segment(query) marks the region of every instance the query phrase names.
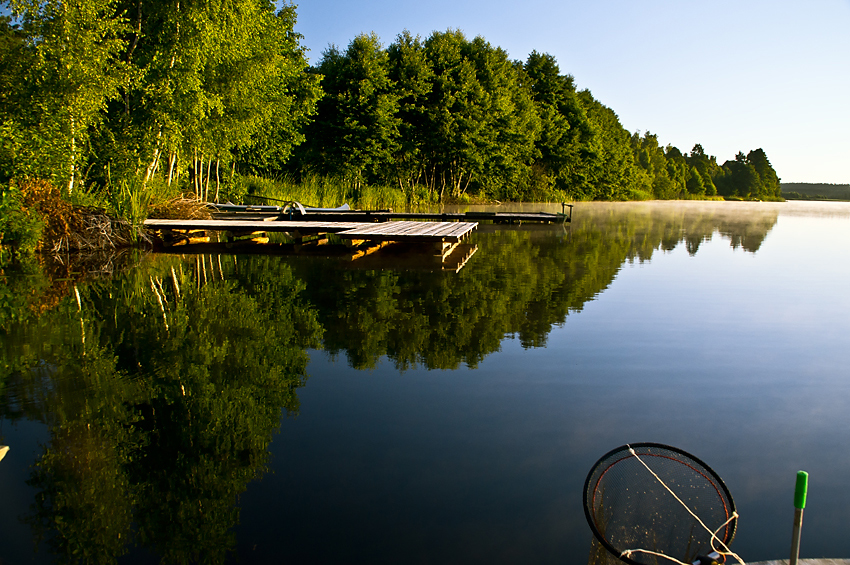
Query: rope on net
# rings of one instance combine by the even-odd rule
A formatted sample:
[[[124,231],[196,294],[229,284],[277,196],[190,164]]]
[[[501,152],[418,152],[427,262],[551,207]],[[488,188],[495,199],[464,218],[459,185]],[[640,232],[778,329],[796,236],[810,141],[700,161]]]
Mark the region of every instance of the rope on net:
[[[742,558],[731,550],[722,540],[717,537],[717,533],[724,528],[733,520],[739,517],[737,511],[734,511],[727,521],[713,532],[674,492],[640,457],[629,444],[629,451],[656,479],[687,511],[711,536],[710,542],[712,550],[721,555],[732,557],[741,565],[746,565]],[[622,552],[620,557],[630,557],[635,553],[642,553],[664,558],[679,565],[689,565],[665,554],[643,549],[629,549]],[[722,551],[715,546],[715,542],[719,543],[722,547]]]

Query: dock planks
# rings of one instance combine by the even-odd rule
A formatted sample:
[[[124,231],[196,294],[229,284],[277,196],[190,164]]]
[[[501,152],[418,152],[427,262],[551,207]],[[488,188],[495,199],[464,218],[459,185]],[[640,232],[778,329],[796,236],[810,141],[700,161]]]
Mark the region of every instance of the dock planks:
[[[458,242],[470,234],[477,226],[477,222],[433,222],[395,221],[376,224],[367,224],[336,233],[340,237],[350,239],[359,239],[381,241],[416,242]]]
[[[343,238],[379,241],[415,242],[458,242],[470,234],[477,226],[477,222],[428,222],[406,221],[375,223],[349,222],[285,221],[235,220],[179,220],[149,219],[144,222],[145,228],[157,230],[205,230],[229,232],[239,231],[246,232],[298,232],[304,234],[335,233]]]
[[[240,231],[285,232],[295,232],[314,234],[323,233],[335,233],[364,226],[369,226],[373,224],[357,222],[338,222],[332,221],[324,222],[282,221],[256,220],[223,220],[219,219],[205,220],[183,220],[149,219],[144,221],[144,227],[156,230],[206,230],[227,232]]]

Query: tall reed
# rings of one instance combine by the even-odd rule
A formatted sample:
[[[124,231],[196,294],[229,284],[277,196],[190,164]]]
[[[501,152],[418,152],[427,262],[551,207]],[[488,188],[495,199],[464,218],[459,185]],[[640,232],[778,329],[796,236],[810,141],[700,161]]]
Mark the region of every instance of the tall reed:
[[[356,187],[340,179],[331,177],[309,176],[299,181],[289,178],[271,179],[250,176],[239,178],[237,189],[233,193],[242,195],[250,201],[252,197],[260,199],[268,199],[270,205],[277,201],[296,201],[306,206],[315,207],[335,207],[347,203],[352,207],[364,209],[385,209],[404,210],[411,204],[403,192],[396,188],[384,185],[363,185]]]

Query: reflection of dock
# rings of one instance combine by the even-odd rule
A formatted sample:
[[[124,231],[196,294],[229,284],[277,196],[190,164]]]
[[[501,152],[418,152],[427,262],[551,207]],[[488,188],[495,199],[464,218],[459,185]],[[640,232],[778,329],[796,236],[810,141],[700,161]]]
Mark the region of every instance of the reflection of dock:
[[[403,247],[402,251],[381,258],[386,267],[441,269],[459,271],[476,251],[478,247],[461,244],[478,225],[474,222],[424,222],[406,221],[377,223],[235,220],[171,220],[149,219],[144,224],[147,229],[157,232],[160,240],[168,247],[180,246],[180,252],[222,253],[226,252],[338,256],[354,260],[370,256],[388,246]],[[269,243],[268,233],[284,233],[292,241],[286,244]],[[327,233],[349,242],[346,246],[328,244]],[[224,233],[226,241],[213,243],[207,232]],[[250,242],[260,243],[249,247],[245,245]]]
[[[458,273],[478,250],[478,246],[474,244],[461,243],[454,246],[446,255],[433,253],[419,246],[394,245],[379,253],[371,254],[355,261],[350,261],[350,268],[354,269],[377,270],[387,269],[409,271],[451,271]]]

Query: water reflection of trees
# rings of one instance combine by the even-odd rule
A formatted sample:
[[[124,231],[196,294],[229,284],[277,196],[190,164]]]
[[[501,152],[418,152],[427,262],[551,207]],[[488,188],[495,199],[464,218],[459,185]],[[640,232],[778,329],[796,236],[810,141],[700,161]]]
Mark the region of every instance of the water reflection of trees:
[[[170,562],[223,561],[234,545],[233,527],[238,521],[238,496],[266,467],[269,443],[283,412],[298,412],[297,389],[306,382],[307,349],[322,347],[332,354],[344,354],[354,368],[373,367],[385,356],[397,367],[455,368],[463,363],[475,367],[512,335],[525,347],[545,346],[550,330],[606,289],[626,261],[649,261],[655,253],[683,245],[692,255],[711,237],[721,237],[750,252],[756,252],[776,221],[776,214],[725,214],[722,209],[608,205],[588,207],[567,231],[560,227],[496,230],[481,228],[478,253],[460,273],[351,270],[333,261],[255,256],[155,257],[110,279],[82,280],[70,270],[57,278],[30,264],[25,277],[0,276],[0,416],[9,419],[31,419],[47,423],[51,436],[29,479],[39,493],[27,521],[61,561],[109,561],[140,544]]]
[[[137,269],[110,281],[82,284],[53,310],[5,328],[2,414],[4,418],[41,420],[49,426],[50,438],[28,481],[39,491],[28,519],[36,534],[62,561],[111,562],[135,543],[156,551],[165,562],[222,561],[234,544],[232,528],[238,521],[237,497],[265,468],[271,436],[277,430],[282,409],[291,414],[299,409],[296,389],[304,384],[307,357],[304,348],[317,346],[320,333],[313,311],[298,298],[304,286],[283,269],[261,294],[250,294],[209,268],[205,285],[199,257],[196,265],[174,260],[157,261],[151,268]]]
[[[683,244],[690,255],[696,254],[701,244],[715,236],[729,239],[731,246],[755,253],[777,220],[775,209],[745,214],[715,206],[626,206],[609,205],[590,207],[578,217],[568,233],[559,227],[491,231],[480,235],[480,251],[459,274],[382,271],[341,271],[331,264],[305,263],[298,266],[298,274],[306,283],[306,297],[316,306],[324,334],[324,347],[332,354],[345,353],[351,366],[359,368],[373,367],[384,355],[401,370],[417,365],[437,369],[455,368],[463,363],[474,368],[491,352],[497,351],[506,336],[516,336],[524,348],[544,346],[552,327],[565,322],[569,312],[578,310],[606,288],[626,261],[649,261],[656,251],[670,251]]]

